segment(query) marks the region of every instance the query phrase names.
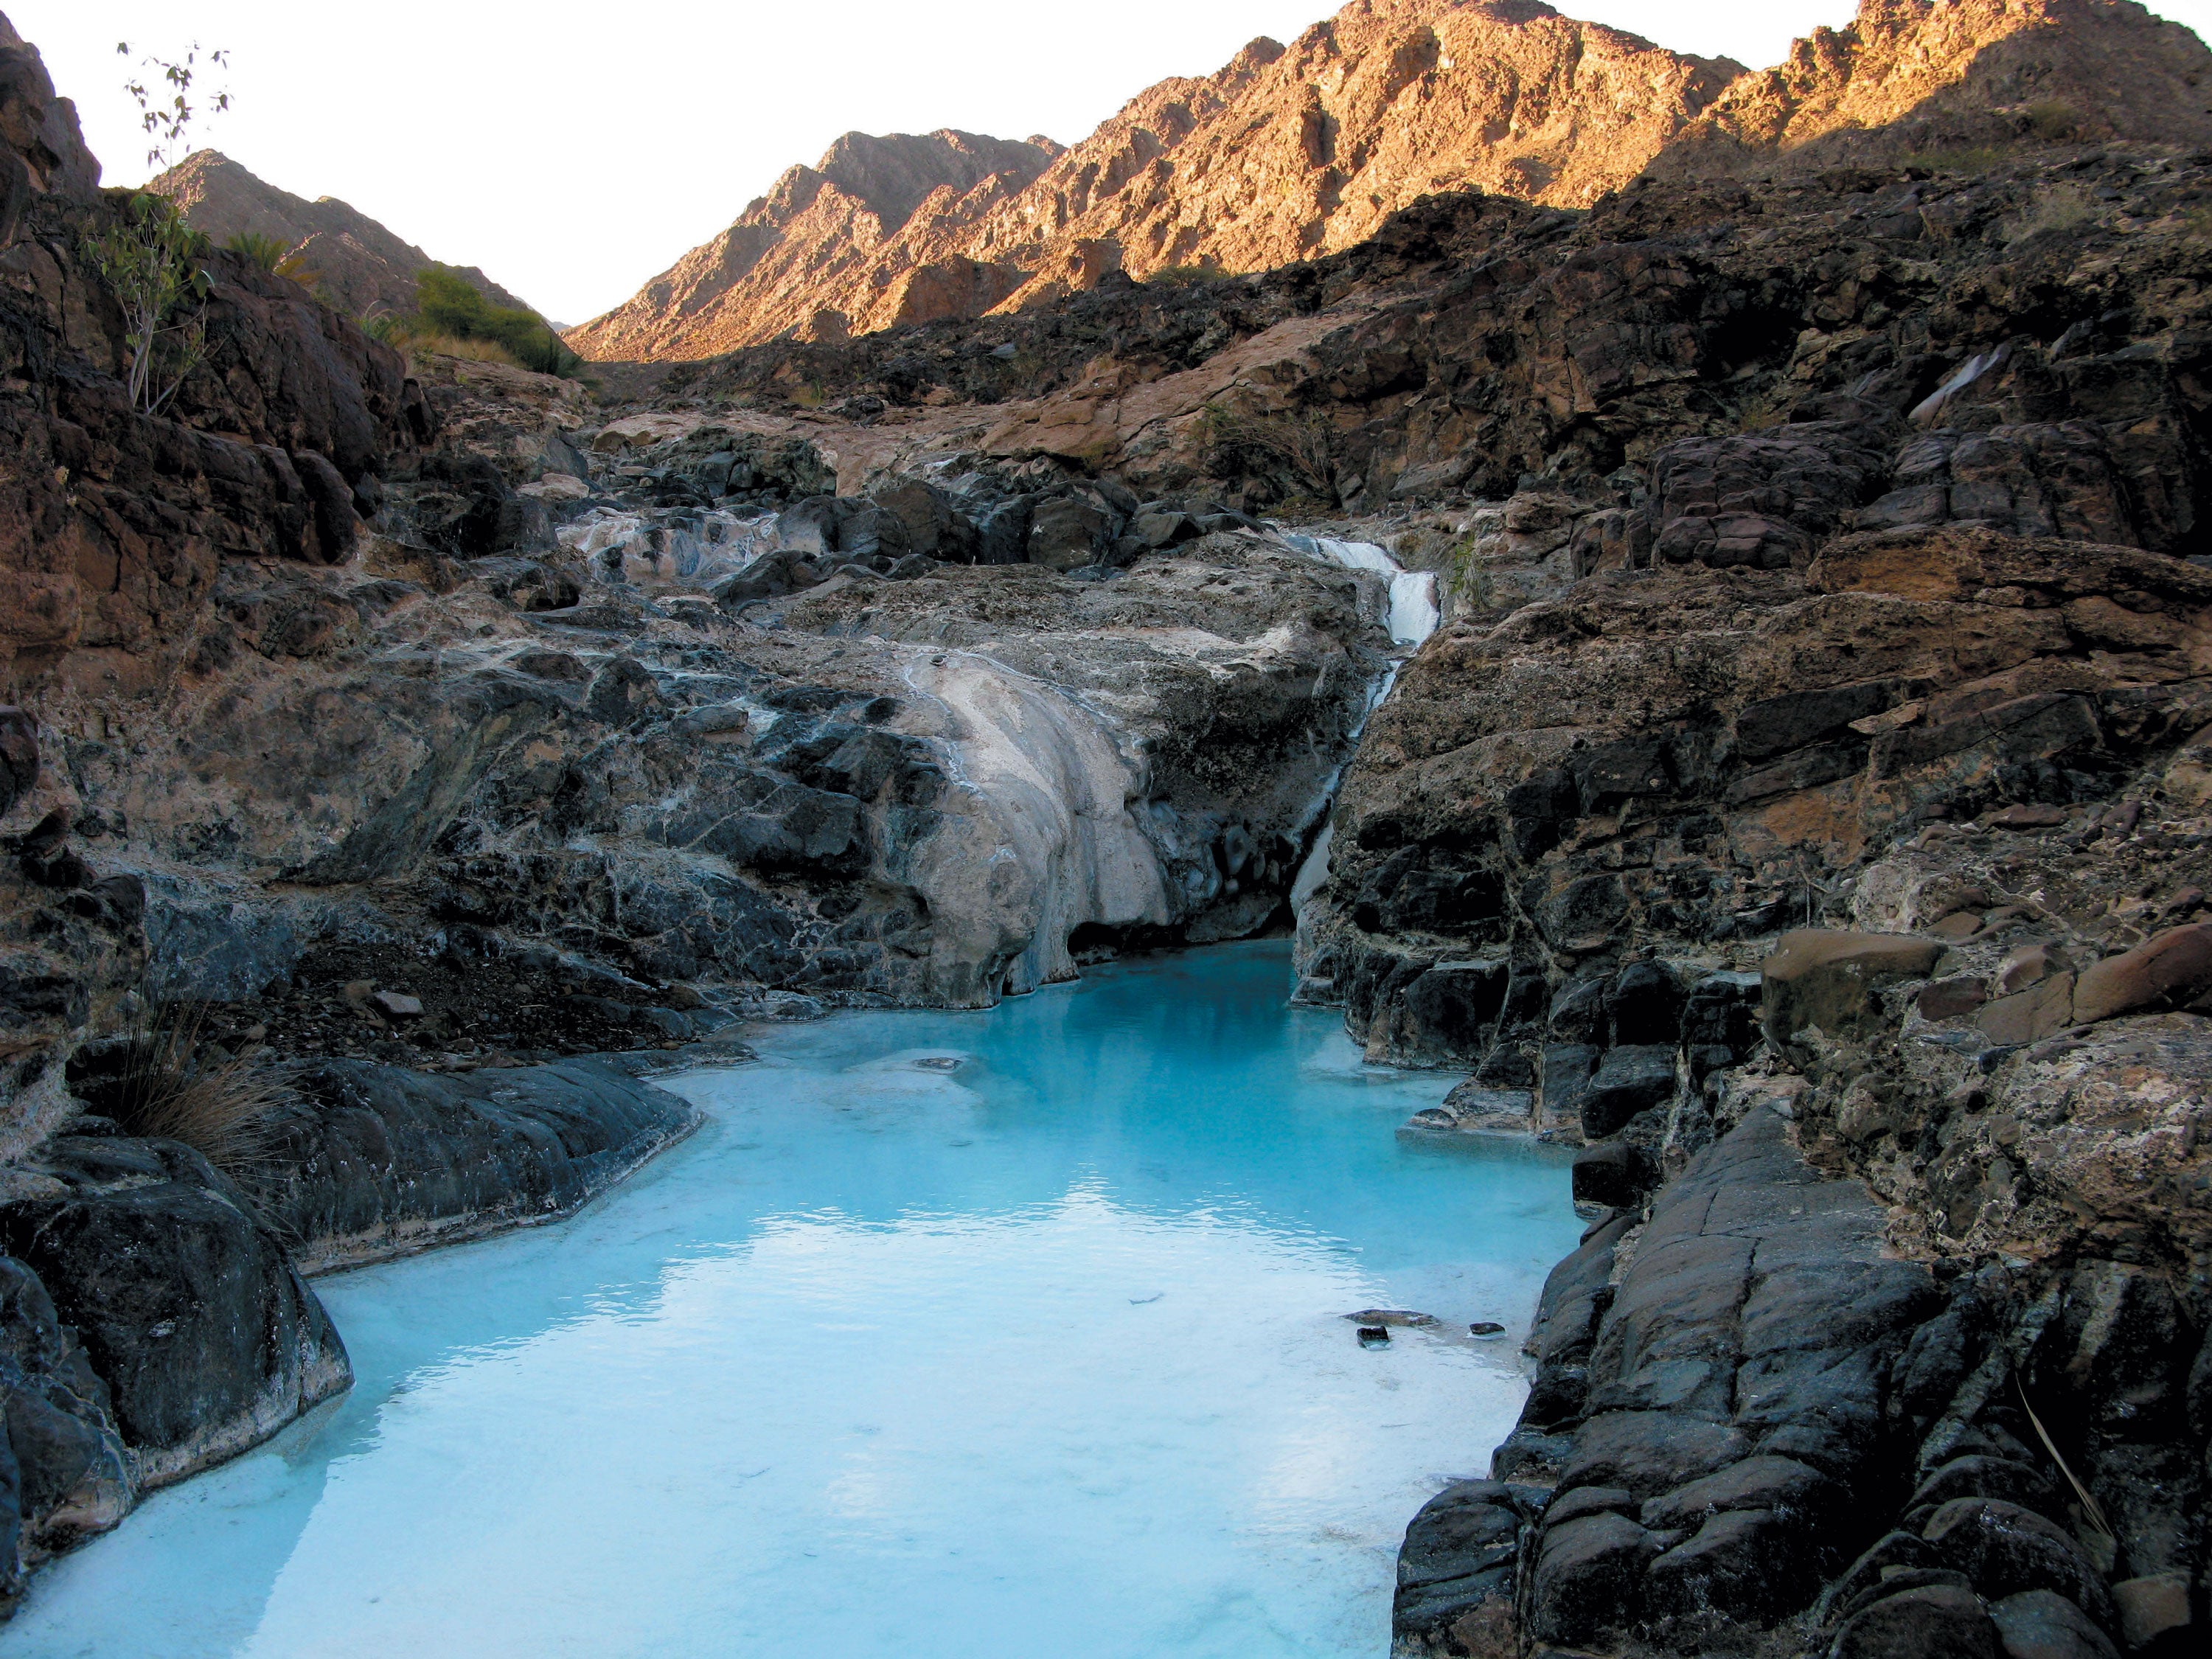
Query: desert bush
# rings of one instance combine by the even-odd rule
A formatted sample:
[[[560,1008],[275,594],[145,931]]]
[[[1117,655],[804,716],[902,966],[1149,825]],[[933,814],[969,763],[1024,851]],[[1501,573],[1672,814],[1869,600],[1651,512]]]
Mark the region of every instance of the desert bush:
[[[289,252],[288,246],[282,239],[251,232],[237,232],[222,245],[225,250],[242,256],[265,270],[308,288],[325,304],[333,303],[322,285],[319,274],[308,266],[303,255]]]
[[[495,340],[459,338],[432,329],[414,313],[397,315],[386,313],[371,316],[364,321],[364,328],[370,337],[400,351],[409,362],[410,371],[416,357],[445,356],[476,362],[496,362],[516,368],[526,367],[512,352]]]
[[[1332,446],[1333,433],[1327,418],[1317,412],[1260,414],[1235,410],[1220,404],[1207,404],[1199,413],[1195,431],[1201,466],[1212,477],[1229,478],[1249,474],[1265,476],[1289,473],[1292,491],[1332,505],[1335,499]]]
[[[1144,279],[1146,286],[1172,288],[1186,287],[1221,278],[1225,274],[1218,265],[1210,261],[1203,263],[1175,264],[1157,270]]]
[[[288,246],[282,239],[256,233],[241,231],[232,235],[222,246],[226,250],[238,254],[270,272],[276,272],[288,253]]]
[[[2097,210],[2085,190],[2076,184],[2054,185],[2038,191],[2030,206],[2002,224],[2002,234],[2008,245],[2020,243],[2045,232],[2073,230],[2094,222]]]
[[[2044,100],[2029,105],[2022,113],[2027,131],[2036,138],[2046,142],[2060,142],[2078,137],[2080,130],[2080,119],[2074,108],[2060,100]]]

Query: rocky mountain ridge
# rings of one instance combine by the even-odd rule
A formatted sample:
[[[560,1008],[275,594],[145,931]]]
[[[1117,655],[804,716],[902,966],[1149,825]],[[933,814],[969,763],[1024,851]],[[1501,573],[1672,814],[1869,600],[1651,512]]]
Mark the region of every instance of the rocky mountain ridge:
[[[190,224],[220,245],[243,233],[272,239],[304,267],[305,277],[326,294],[331,305],[355,319],[410,312],[416,303],[416,274],[432,266],[453,271],[498,307],[527,310],[531,307],[474,267],[446,266],[342,200],[326,197],[310,202],[272,186],[218,151],[203,149],[150,180],[145,187],[174,200]]]
[[[793,167],[720,236],[690,252],[621,307],[568,331],[571,349],[590,356],[643,360],[719,349],[781,333],[836,339],[878,318],[894,324],[988,310],[1010,293],[1000,273],[974,264],[933,266],[907,253],[909,228],[923,236],[941,225],[964,222],[1030,183],[1060,151],[1049,140],[1003,141],[947,130],[923,136],[847,134],[812,167]]]
[[[941,167],[944,193],[902,203],[895,216],[817,190],[806,168],[617,311],[569,331],[570,346],[591,359],[697,359],[787,334],[804,341],[1016,308],[1090,289],[1115,271],[1140,280],[1170,270],[1260,271],[1353,246],[1422,196],[1473,188],[1547,205],[1583,208],[1650,167],[1669,177],[1706,177],[2002,144],[2036,123],[2079,136],[2197,143],[2212,137],[2206,52],[2193,35],[2124,0],[1868,0],[1850,27],[1797,41],[1786,64],[1764,72],[1674,53],[1615,30],[1566,18],[1535,0],[1358,0],[1285,46],[1258,40],[1211,77],[1163,81],[1040,171],[1009,166],[980,183],[972,166]],[[840,145],[925,143],[852,137]]]

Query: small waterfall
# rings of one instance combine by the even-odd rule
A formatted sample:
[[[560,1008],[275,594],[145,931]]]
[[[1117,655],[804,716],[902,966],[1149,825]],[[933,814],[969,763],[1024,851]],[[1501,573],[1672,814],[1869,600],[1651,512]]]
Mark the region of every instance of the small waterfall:
[[[1387,627],[1393,642],[1412,653],[1429,637],[1441,621],[1435,574],[1429,572],[1407,571],[1381,545],[1279,531],[1275,533],[1284,544],[1305,556],[1387,576],[1390,584]],[[1302,921],[1306,904],[1327,881],[1333,823],[1328,820],[1341,777],[1341,770],[1331,777],[1316,813],[1324,821],[1294,880],[1289,899],[1293,915]],[[1400,664],[1395,660],[1376,684],[1354,740],[1394,687]]]
[[[1390,595],[1387,625],[1394,644],[1418,648],[1441,621],[1434,573],[1406,571],[1385,550],[1376,544],[1289,532],[1278,532],[1280,540],[1291,550],[1352,568],[1367,570],[1390,578]]]

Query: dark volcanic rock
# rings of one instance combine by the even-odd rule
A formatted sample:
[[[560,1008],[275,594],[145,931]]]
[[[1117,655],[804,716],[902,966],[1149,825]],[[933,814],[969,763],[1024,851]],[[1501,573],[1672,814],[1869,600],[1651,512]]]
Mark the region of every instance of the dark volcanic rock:
[[[1540,1365],[1523,1424],[1572,1437],[1559,1456],[1559,1488],[1616,1488],[1638,1504],[1635,1518],[1568,1520],[1540,1519],[1528,1627],[1542,1639],[1577,1642],[1668,1620],[1771,1621],[1808,1605],[1879,1522],[1856,1509],[1854,1494],[1901,1490],[1908,1450],[1887,1430],[1887,1371],[1937,1299],[1925,1271],[1885,1257],[1879,1210],[1856,1183],[1823,1180],[1790,1145],[1786,1119],[1761,1105],[1658,1193],[1625,1273],[1609,1271],[1626,1218],[1608,1224],[1553,1274],[1533,1339]]]
[[[1486,1604],[1513,1597],[1522,1533],[1544,1496],[1540,1489],[1492,1481],[1462,1481],[1448,1486],[1424,1506],[1409,1527],[1399,1562],[1392,1619],[1394,1644],[1419,1650],[1449,1651],[1454,1627]]]
[[[37,1274],[21,1261],[0,1257],[0,1411],[4,1411],[4,1436],[0,1436],[0,1600],[10,1600],[21,1588],[21,1569],[114,1524],[127,1511],[137,1492],[133,1464],[113,1418],[107,1389],[94,1370],[74,1333],[63,1323]]]
[[[1988,1613],[1996,1623],[2007,1659],[2117,1659],[2118,1650],[2112,1640],[2077,1605],[2057,1591],[2046,1589],[2023,1591],[1990,1601]]]
[[[250,1200],[196,1153],[178,1144],[78,1135],[49,1142],[41,1165],[65,1189],[62,1196],[20,1198],[0,1206],[0,1246],[35,1273],[83,1344],[86,1358],[105,1384],[137,1486],[171,1482],[260,1442],[313,1404],[349,1387],[352,1375],[342,1342],[275,1233],[256,1216]]]
[[[2032,1589],[2055,1589],[2084,1608],[2101,1627],[2112,1628],[2116,1615],[2103,1577],[2081,1546],[2060,1526],[2021,1506],[1995,1498],[1966,1497],[1944,1504],[1928,1522],[1924,1534],[1941,1561],[1966,1574],[1981,1594],[1992,1601]]]
[[[1998,1630],[1972,1592],[1956,1586],[1937,1585],[1906,1589],[1877,1601],[1856,1613],[1838,1630],[1830,1650],[1831,1659],[2004,1659]]]
[[[443,1077],[356,1062],[328,1061],[307,1069],[297,1082],[304,1101],[274,1117],[268,1154],[241,1178],[257,1206],[292,1242],[295,1258],[310,1273],[357,1264],[565,1216],[697,1126],[702,1118],[688,1103],[599,1063],[577,1060],[553,1065]]]

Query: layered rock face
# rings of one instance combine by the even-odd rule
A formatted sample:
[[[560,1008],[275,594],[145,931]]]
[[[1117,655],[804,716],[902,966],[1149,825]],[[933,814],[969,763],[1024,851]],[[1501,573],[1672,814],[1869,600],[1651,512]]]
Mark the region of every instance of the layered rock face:
[[[1550,205],[1583,208],[1646,170],[1677,179],[1880,161],[2040,136],[2200,143],[2212,137],[2212,103],[2199,88],[2212,64],[2197,37],[2125,0],[1869,1],[1851,27],[1797,41],[1786,64],[1753,75],[1730,61],[1690,58],[1525,0],[1358,0],[1285,46],[1261,39],[1211,77],[1162,82],[1041,170],[1003,164],[986,182],[948,168],[945,190],[888,216],[863,188],[822,191],[837,150],[816,171],[795,169],[734,226],[617,310],[568,334],[571,347],[593,358],[701,358],[792,332],[811,340],[1047,303],[1121,274],[1266,270],[1351,247],[1425,195],[1473,189]],[[840,148],[925,143],[849,137]],[[996,142],[939,134],[980,153]]]
[[[241,234],[271,238],[302,265],[301,280],[321,292],[332,307],[356,319],[414,310],[416,273],[434,266],[459,275],[497,306],[528,310],[526,304],[490,280],[477,267],[445,266],[342,200],[326,197],[310,202],[269,185],[217,150],[197,152],[149,181],[144,188],[172,198],[191,225],[220,245]]]

